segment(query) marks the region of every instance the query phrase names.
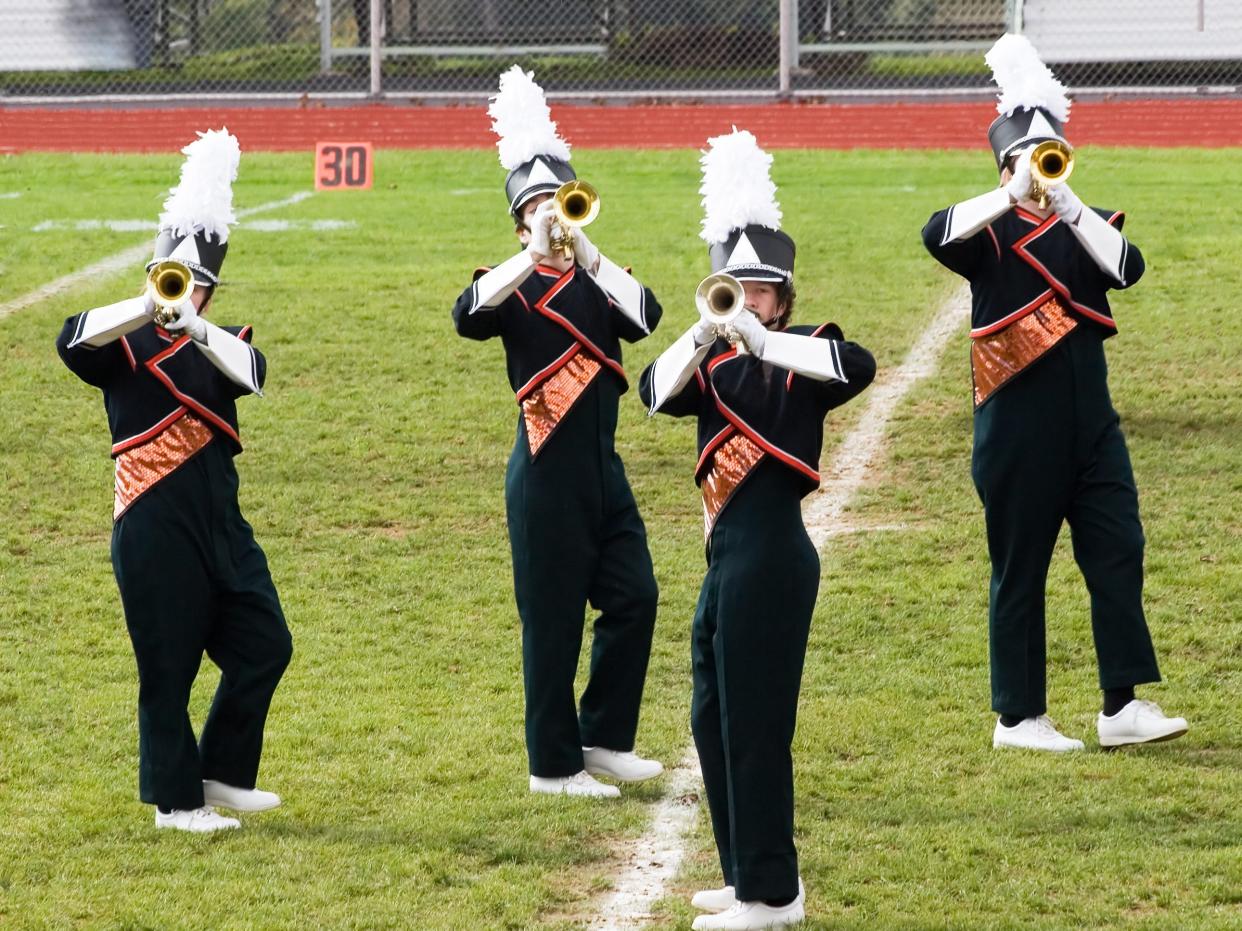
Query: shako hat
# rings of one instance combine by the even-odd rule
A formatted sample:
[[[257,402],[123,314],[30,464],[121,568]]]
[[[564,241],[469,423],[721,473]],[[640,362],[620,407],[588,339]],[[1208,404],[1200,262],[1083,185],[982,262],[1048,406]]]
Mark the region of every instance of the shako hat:
[[[1034,47],[1025,36],[1005,33],[992,47],[984,57],[1000,90],[997,108],[999,115],[989,127],[988,136],[999,169],[1010,155],[1028,146],[1055,139],[1065,141],[1064,124],[1068,122],[1070,105],[1065,88],[1042,61]]]
[[[734,127],[731,133],[711,138],[701,159],[702,179],[700,190],[704,211],[701,238],[708,243],[712,272],[725,272],[740,280],[779,282],[791,281],[794,275],[795,241],[780,229],[781,211],[776,199],[776,189],[769,172],[773,157],[761,149],[752,133]]]
[[[167,259],[179,261],[190,269],[197,284],[209,287],[217,285],[228,245],[229,225],[236,221],[232,203],[232,185],[236,178],[241,155],[237,138],[224,129],[197,133],[199,138],[182,148],[185,159],[182,165],[179,184],[171,189],[159,221],[160,228],[151,261],[146,266],[148,271],[157,263]]]
[[[492,129],[498,136],[497,144],[500,164],[509,171],[504,185],[510,212],[517,218],[524,203],[537,194],[556,191],[561,185],[577,177],[571,165],[569,144],[557,134],[556,123],[552,121],[542,88],[533,80],[533,72],[525,72],[516,64],[500,76],[498,93],[490,101],[488,113],[492,120]]]

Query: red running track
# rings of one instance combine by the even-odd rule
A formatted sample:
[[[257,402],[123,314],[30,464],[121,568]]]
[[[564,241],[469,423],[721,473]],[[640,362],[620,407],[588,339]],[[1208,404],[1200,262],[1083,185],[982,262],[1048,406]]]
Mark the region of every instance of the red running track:
[[[311,149],[317,141],[370,141],[378,148],[487,148],[494,144],[484,107],[413,107],[366,105],[362,106],[293,108],[57,109],[0,108],[0,152],[67,151],[92,152],[172,152],[194,138],[194,130],[226,126],[237,135],[245,150],[290,151]],[[988,103],[785,104],[585,106],[555,105],[552,112],[567,140],[581,148],[700,148],[707,137],[728,131],[732,125],[751,130],[765,147],[974,149],[986,146],[985,130],[996,110]],[[1162,99],[1075,103],[1071,128],[1073,142],[1122,146],[1242,146],[1242,98],[1216,100]]]

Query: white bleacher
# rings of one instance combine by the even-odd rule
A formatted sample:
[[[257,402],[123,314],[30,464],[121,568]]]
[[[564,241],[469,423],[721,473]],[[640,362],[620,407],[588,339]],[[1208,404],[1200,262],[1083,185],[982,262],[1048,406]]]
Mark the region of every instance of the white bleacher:
[[[0,0],[0,72],[47,70],[59,71],[128,69],[135,65],[132,30],[122,0]]]

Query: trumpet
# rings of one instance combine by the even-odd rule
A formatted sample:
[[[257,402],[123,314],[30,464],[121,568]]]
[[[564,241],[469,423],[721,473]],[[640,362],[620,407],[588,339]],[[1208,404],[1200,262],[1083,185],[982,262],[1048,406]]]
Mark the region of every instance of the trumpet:
[[[558,226],[552,232],[550,243],[554,252],[559,252],[566,260],[574,256],[572,229],[588,225],[597,217],[600,210],[600,198],[595,188],[585,181],[575,180],[564,183],[553,196],[554,211]]]
[[[726,273],[717,273],[705,277],[696,290],[695,299],[696,307],[703,322],[713,327],[718,335],[735,345],[739,354],[746,353],[746,348],[731,325],[742,313],[746,312],[744,287],[739,280]]]
[[[174,260],[164,260],[153,266],[148,273],[145,293],[156,306],[153,316],[155,323],[162,327],[166,327],[178,319],[177,307],[183,303],[193,291],[194,283],[190,269],[182,263]]]
[[[1037,201],[1041,209],[1047,208],[1049,188],[1066,182],[1072,171],[1074,162],[1072,147],[1063,141],[1054,139],[1045,141],[1037,145],[1031,154],[1031,172],[1032,180],[1030,198]]]

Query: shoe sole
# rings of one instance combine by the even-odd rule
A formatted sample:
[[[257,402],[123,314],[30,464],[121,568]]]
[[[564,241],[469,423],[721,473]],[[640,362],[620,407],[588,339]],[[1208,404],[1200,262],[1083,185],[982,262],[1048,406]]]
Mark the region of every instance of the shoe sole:
[[[217,808],[221,808],[233,811],[248,813],[254,813],[272,810],[280,806],[282,802],[278,800],[274,803],[258,806],[245,807],[229,803],[223,800],[214,799],[205,795],[205,804]]]
[[[1100,739],[1101,749],[1112,750],[1127,746],[1139,746],[1147,744],[1165,742],[1178,738],[1188,733],[1188,727],[1170,733],[1142,740],[1118,740],[1114,738]]]
[[[657,777],[663,774],[663,769],[649,776],[633,777],[624,777],[603,769],[598,768],[594,768],[587,766],[586,771],[593,776],[604,776],[618,781],[623,783],[630,784],[648,781]]]
[[[993,749],[1019,750],[1027,750],[1042,753],[1069,753],[1080,752],[1085,749],[1085,745],[1081,746],[1064,748],[1060,749],[1044,747],[1037,747],[999,743],[994,742]]]

